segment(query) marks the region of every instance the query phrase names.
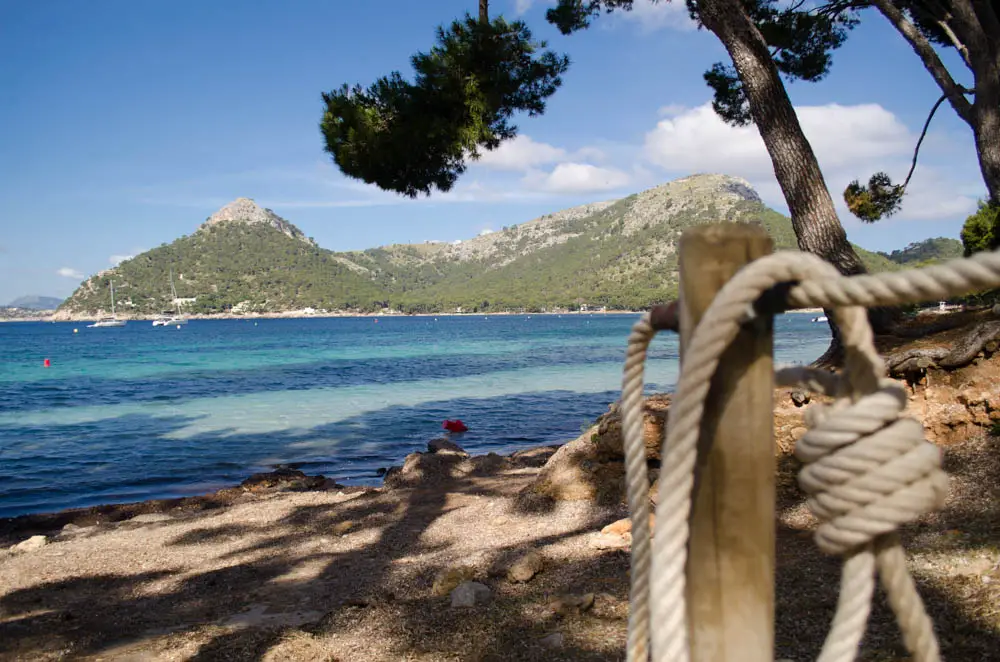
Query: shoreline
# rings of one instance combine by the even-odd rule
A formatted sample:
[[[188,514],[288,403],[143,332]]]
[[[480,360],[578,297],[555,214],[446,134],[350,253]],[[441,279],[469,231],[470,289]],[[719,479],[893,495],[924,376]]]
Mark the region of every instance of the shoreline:
[[[321,474],[310,475],[280,465],[271,471],[252,474],[242,481],[200,494],[177,497],[144,499],[137,501],[116,502],[68,508],[45,512],[0,517],[0,550],[18,540],[35,535],[53,536],[65,530],[126,521],[139,517],[160,515],[167,512],[186,513],[214,510],[242,503],[247,495],[273,494],[283,492],[339,492],[345,494],[356,494],[385,489],[383,485],[341,485]]]
[[[648,311],[636,310],[580,311],[545,312],[499,312],[465,313],[448,312],[438,313],[403,313],[396,311],[376,313],[346,312],[306,313],[299,311],[288,311],[264,313],[232,314],[228,313],[210,314],[196,314],[184,315],[187,320],[251,320],[274,319],[300,319],[319,318],[323,319],[344,318],[350,319],[385,318],[463,317],[468,318],[477,317],[550,316],[641,315]],[[9,322],[49,322],[53,323],[92,322],[101,319],[102,315],[90,316],[73,315],[63,317],[43,316],[0,318],[0,323]],[[120,319],[130,322],[150,322],[157,319],[160,315],[140,315],[130,317],[121,315]],[[823,308],[804,308],[787,311],[783,314],[814,314],[823,312]]]

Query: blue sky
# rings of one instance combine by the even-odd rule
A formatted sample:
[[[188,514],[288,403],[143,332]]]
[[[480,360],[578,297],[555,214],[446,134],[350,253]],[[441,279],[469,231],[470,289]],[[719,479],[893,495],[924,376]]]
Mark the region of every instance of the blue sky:
[[[564,38],[543,20],[548,0],[492,0],[492,13],[523,18],[553,49],[569,54],[573,64],[543,118],[520,118],[521,137],[471,167],[454,191],[413,201],[341,177],[322,150],[320,93],[346,82],[366,84],[394,69],[409,74],[409,55],[432,46],[435,27],[476,9],[475,0],[384,0],[369,2],[286,0],[98,0],[0,0],[0,127],[0,304],[22,294],[69,295],[84,278],[128,256],[190,233],[216,209],[238,196],[250,197],[295,223],[322,246],[336,250],[360,249],[388,243],[462,239],[583,202],[619,197],[695,172],[722,172],[747,178],[773,208],[786,211],[756,129],[726,127],[712,114],[702,72],[726,54],[711,32],[694,30],[681,3],[638,3],[636,12],[600,18],[590,30]],[[788,87],[838,203],[845,183],[880,169],[902,178],[926,114],[940,93],[908,47],[881,17],[870,13],[838,54],[831,76],[819,84],[795,83]],[[902,214],[876,225],[864,226],[841,208],[841,218],[853,242],[885,251],[931,236],[956,236],[983,191],[970,132],[945,104],[934,120]]]

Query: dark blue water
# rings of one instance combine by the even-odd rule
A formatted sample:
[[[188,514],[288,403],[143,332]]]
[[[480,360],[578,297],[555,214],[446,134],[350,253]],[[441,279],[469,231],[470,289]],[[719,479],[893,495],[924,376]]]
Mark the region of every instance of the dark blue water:
[[[378,483],[376,469],[396,463],[437,435],[445,418],[462,418],[471,429],[458,441],[472,452],[501,452],[573,439],[619,395],[622,358],[633,315],[419,317],[193,321],[177,330],[134,321],[122,328],[91,329],[80,323],[0,323],[0,517],[66,508],[201,493],[242,480],[250,473],[288,464],[347,483]],[[776,324],[776,359],[785,362],[810,361],[821,353],[829,339],[826,324],[811,324],[807,315],[785,315]],[[671,389],[676,377],[676,339],[668,333],[655,339],[646,373],[650,391]]]

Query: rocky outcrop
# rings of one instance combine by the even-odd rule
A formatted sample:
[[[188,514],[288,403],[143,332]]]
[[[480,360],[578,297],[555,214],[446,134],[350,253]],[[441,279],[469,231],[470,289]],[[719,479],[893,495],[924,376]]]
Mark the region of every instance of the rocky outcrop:
[[[252,225],[257,224],[268,225],[288,236],[311,245],[316,245],[300,229],[290,222],[279,216],[270,209],[260,207],[253,199],[240,197],[224,206],[209,217],[199,229],[199,231],[221,223],[238,222]]]
[[[915,382],[902,381],[910,391],[908,413],[924,424],[926,439],[937,444],[951,444],[1000,429],[1000,354],[994,354],[986,346],[969,364],[957,369],[930,368]],[[620,410],[616,402],[583,435],[564,445],[549,459],[536,479],[521,494],[522,506],[534,508],[544,501],[583,500],[606,504],[624,502],[625,472]],[[784,461],[795,461],[792,457],[796,443],[807,431],[805,416],[810,407],[831,402],[829,397],[803,394],[795,390],[783,388],[774,392],[774,432],[775,454]],[[647,399],[644,421],[644,437],[650,481],[650,499],[655,505],[658,483],[660,449],[669,417],[670,395],[653,395]],[[777,486],[779,490],[797,490],[794,481]],[[601,539],[597,542],[613,546],[618,542]],[[604,531],[601,536],[629,533]]]
[[[547,462],[536,479],[522,495],[524,507],[535,507],[537,500],[573,501],[584,500],[606,504],[617,503],[624,497],[625,468],[620,406],[615,402],[589,429],[576,439],[560,447]],[[647,460],[651,469],[650,482],[655,480],[660,458],[660,447],[668,417],[670,395],[655,395],[648,398],[646,403],[643,428]]]

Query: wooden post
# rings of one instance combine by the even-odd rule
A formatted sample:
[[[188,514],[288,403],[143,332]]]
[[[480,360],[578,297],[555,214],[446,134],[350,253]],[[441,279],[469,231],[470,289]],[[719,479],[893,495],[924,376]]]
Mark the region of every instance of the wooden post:
[[[774,662],[775,457],[773,443],[773,317],[763,317],[742,330],[724,354],[711,384],[701,429],[687,572],[688,607],[692,662]],[[683,233],[679,247],[681,362],[694,329],[719,289],[745,264],[772,252],[772,243],[764,228],[755,225],[727,223],[692,227]],[[712,445],[709,454],[703,450],[709,439]]]

